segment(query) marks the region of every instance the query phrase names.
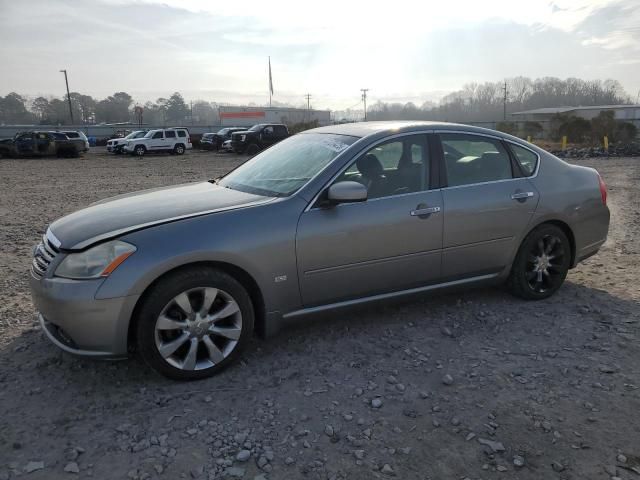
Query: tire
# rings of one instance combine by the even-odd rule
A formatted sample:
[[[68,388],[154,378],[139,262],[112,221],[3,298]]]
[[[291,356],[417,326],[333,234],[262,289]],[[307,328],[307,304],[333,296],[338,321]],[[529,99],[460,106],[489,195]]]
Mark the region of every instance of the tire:
[[[259,149],[259,146],[256,144],[250,144],[246,149],[246,154],[252,156],[258,153]]]
[[[571,258],[571,245],[564,231],[555,225],[543,224],[530,232],[523,241],[514,260],[507,284],[512,294],[518,297],[529,300],[541,300],[549,297],[557,291],[563,283],[569,270]]]
[[[173,152],[178,155],[183,155],[185,152],[185,146],[182,144],[179,144],[175,145]]]
[[[146,153],[146,147],[143,146],[145,145],[138,145],[134,148],[133,153],[135,155],[141,157],[145,155]]]
[[[236,360],[253,334],[254,322],[254,310],[248,293],[236,279],[221,271],[206,267],[193,267],[172,273],[156,284],[144,299],[137,316],[136,333],[138,351],[149,366],[162,375],[175,380],[194,380],[209,377],[218,373]],[[212,300],[207,315],[202,316],[202,304],[208,296]],[[212,328],[216,329],[215,333],[210,332]]]

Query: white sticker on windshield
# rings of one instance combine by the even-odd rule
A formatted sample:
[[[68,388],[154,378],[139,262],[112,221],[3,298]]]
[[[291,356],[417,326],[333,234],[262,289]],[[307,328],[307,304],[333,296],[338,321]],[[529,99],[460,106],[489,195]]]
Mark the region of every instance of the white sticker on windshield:
[[[346,149],[349,145],[346,144],[339,141],[335,139],[322,139],[320,142],[323,146],[333,151],[338,153]]]

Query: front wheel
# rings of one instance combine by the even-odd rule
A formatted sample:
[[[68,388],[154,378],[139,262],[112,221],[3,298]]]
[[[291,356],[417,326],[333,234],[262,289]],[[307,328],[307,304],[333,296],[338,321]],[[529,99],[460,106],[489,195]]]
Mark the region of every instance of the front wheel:
[[[142,357],[154,370],[167,377],[178,380],[189,380],[205,378],[218,373],[235,360],[252,335],[254,323],[254,311],[249,295],[239,282],[224,272],[206,267],[195,267],[174,273],[158,283],[146,298],[140,310],[137,325],[137,344]]]
[[[134,154],[137,156],[144,156],[146,152],[146,148],[144,146],[140,145],[137,145],[134,150]]]
[[[537,300],[547,298],[554,294],[563,283],[567,275],[571,260],[571,247],[568,239],[563,230],[554,225],[547,224],[538,227],[529,233],[522,243],[514,261],[508,281],[509,290],[516,296],[530,300]]]
[[[259,149],[258,145],[254,144],[250,144],[247,148],[246,150],[246,154],[250,156],[252,156],[258,153]]]

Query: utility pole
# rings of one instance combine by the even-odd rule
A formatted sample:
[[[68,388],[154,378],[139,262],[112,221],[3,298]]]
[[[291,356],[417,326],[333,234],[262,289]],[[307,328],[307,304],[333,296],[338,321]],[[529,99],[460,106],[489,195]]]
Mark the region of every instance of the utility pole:
[[[193,101],[190,101],[190,110],[191,122],[192,126],[194,125],[193,110]]]
[[[304,96],[307,100],[307,122],[309,122],[311,117],[310,106],[310,99],[312,96],[312,95],[308,93]]]
[[[67,71],[65,68],[64,70],[60,70],[61,73],[64,73],[66,86],[68,103],[69,107],[70,116],[71,120],[71,124],[75,124],[74,123],[71,100],[70,95],[68,82]]]
[[[505,79],[503,90],[504,90],[503,105],[503,119],[505,122],[507,118],[506,114],[507,96],[507,83]]]
[[[364,121],[368,120],[367,119],[367,109],[366,104],[368,88],[364,88],[362,89],[361,90],[362,94],[362,98],[364,105]]]

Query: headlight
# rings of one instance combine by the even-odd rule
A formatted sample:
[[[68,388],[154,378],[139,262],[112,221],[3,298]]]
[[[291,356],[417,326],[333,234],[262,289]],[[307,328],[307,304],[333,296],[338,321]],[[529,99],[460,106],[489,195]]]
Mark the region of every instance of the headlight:
[[[55,275],[61,277],[75,279],[89,279],[102,277],[106,277],[131,255],[136,251],[136,247],[123,241],[115,240],[98,245],[83,252],[69,254],[56,269]]]
[[[246,137],[246,135],[241,135],[240,137],[240,141],[243,142],[245,141]]]

